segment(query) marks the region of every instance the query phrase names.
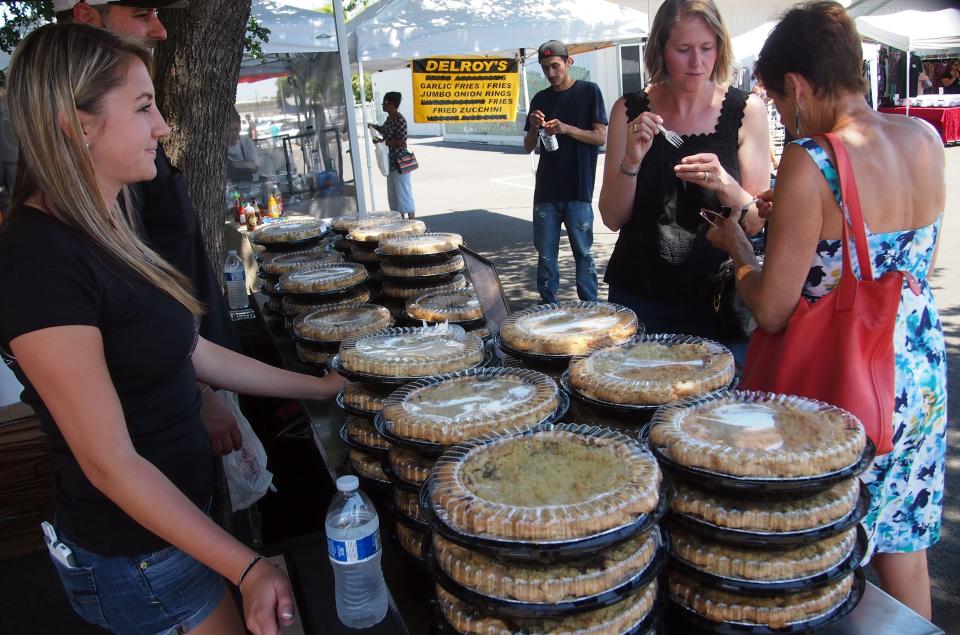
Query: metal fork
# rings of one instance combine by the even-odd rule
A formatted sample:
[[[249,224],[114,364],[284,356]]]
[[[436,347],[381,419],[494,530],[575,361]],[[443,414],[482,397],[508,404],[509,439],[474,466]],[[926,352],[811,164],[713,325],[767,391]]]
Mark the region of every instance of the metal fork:
[[[676,148],[680,148],[683,144],[683,140],[681,136],[675,132],[669,130],[665,128],[662,124],[658,124],[658,129],[664,136],[667,142],[674,146]]]

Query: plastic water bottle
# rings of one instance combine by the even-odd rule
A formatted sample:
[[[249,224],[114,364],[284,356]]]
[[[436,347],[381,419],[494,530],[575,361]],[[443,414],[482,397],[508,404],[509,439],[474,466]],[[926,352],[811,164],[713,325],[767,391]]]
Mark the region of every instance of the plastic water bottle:
[[[542,126],[538,132],[538,133],[543,144],[544,151],[551,152],[558,150],[559,146],[556,136],[548,134]]]
[[[388,608],[386,587],[381,568],[381,549],[378,514],[370,501],[358,488],[359,484],[357,476],[349,475],[338,478],[336,483],[338,491],[330,505],[325,522],[329,556],[335,573],[336,603],[338,617],[345,626],[358,629],[372,626],[380,622],[385,616]]]
[[[224,276],[226,285],[229,308],[233,310],[246,309],[249,305],[249,300],[246,289],[245,274],[244,268],[236,250],[230,250],[224,264]]]

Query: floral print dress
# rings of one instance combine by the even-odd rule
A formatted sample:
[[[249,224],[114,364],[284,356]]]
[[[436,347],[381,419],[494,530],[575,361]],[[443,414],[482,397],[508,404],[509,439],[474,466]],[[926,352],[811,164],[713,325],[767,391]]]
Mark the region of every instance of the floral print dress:
[[[925,549],[937,542],[940,536],[946,448],[946,354],[944,336],[927,276],[942,221],[942,213],[935,222],[919,229],[875,234],[865,229],[875,278],[891,270],[910,271],[919,282],[921,293],[917,296],[905,283],[895,326],[895,399],[893,451],[876,459],[861,478],[867,485],[872,497],[871,508],[864,521],[875,552],[911,552]],[[819,244],[802,293],[808,300],[815,301],[837,286],[842,271],[842,240],[821,240]],[[820,169],[839,203],[841,197],[837,172],[825,151],[812,139],[801,139],[794,142],[804,148]],[[855,272],[860,276],[855,251],[852,258]]]

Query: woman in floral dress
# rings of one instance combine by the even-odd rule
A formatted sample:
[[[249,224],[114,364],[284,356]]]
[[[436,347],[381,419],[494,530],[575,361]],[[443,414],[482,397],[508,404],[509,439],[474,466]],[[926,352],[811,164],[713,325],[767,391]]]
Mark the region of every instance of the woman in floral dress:
[[[874,565],[884,589],[928,619],[932,610],[926,552],[940,537],[945,459],[946,392],[946,354],[942,330],[928,279],[933,270],[945,199],[943,147],[935,130],[925,123],[900,116],[879,114],[866,105],[861,70],[861,41],[853,22],[839,3],[814,2],[792,9],[772,32],[759,57],[755,71],[778,108],[784,126],[798,139],[783,152],[774,198],[766,194],[760,213],[768,218],[768,243],[762,271],[753,255],[752,246],[736,223],[726,222],[707,236],[731,255],[737,268],[737,289],[764,332],[775,333],[783,331],[801,295],[814,302],[838,285],[842,265],[842,233],[839,184],[832,152],[811,135],[833,131],[846,147],[861,198],[871,264],[875,277],[896,270],[912,273],[920,285],[916,294],[905,281],[895,327],[895,399],[893,452],[877,457],[863,477],[873,499],[864,523],[871,538]],[[903,148],[911,148],[909,159],[904,161]],[[855,271],[860,275],[855,256],[851,254]]]

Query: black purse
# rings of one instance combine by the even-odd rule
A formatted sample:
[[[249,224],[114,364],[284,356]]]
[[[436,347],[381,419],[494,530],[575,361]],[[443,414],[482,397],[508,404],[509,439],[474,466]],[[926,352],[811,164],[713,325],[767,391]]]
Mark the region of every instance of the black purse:
[[[736,290],[735,270],[732,259],[727,259],[720,266],[711,279],[710,286],[713,312],[716,316],[723,334],[732,339],[749,337],[758,326],[751,312],[743,302]],[[762,258],[765,246],[765,226],[764,229],[751,239],[754,247],[754,252],[762,263]]]

